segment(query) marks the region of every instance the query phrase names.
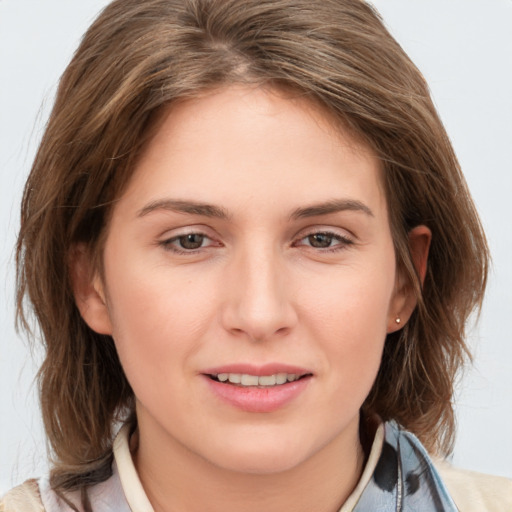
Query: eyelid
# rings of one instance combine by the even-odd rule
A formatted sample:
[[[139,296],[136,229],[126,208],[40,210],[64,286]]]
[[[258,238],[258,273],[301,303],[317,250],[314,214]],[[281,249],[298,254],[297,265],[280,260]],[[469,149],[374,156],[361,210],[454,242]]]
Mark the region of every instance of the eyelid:
[[[356,237],[354,233],[349,230],[345,228],[338,227],[325,225],[315,225],[302,228],[294,238],[297,239],[301,239],[308,236],[321,233],[330,235],[346,239],[350,239],[355,241]]]
[[[172,238],[179,238],[180,236],[184,236],[192,234],[196,234],[201,235],[207,237],[211,239],[214,239],[219,236],[209,227],[205,225],[201,224],[187,224],[183,225],[170,227],[161,230],[158,236],[158,240],[168,240]]]

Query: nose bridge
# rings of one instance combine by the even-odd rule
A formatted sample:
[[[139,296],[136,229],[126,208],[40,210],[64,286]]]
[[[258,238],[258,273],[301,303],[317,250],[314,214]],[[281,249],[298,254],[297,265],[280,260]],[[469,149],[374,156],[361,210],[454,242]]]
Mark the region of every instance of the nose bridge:
[[[250,245],[241,249],[236,255],[229,268],[230,277],[229,281],[230,287],[227,293],[227,300],[225,305],[224,320],[226,329],[239,334],[244,333],[250,340],[261,341],[268,338],[277,333],[283,333],[292,327],[295,320],[295,312],[292,306],[288,279],[282,255],[270,243],[250,244]]]

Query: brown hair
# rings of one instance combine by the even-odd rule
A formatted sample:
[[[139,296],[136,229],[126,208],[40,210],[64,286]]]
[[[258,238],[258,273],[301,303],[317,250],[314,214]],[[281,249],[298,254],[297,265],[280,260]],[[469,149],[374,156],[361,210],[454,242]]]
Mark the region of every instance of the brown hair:
[[[380,372],[362,410],[378,414],[384,419],[394,419],[413,432],[431,449],[447,453],[453,439],[454,419],[451,401],[454,379],[467,353],[463,335],[467,318],[482,299],[487,274],[488,254],[485,237],[448,138],[435,109],[422,76],[386,29],[375,10],[359,0],[115,0],[102,13],[87,33],[61,80],[54,107],[25,189],[17,251],[19,320],[27,327],[27,305],[23,301],[28,297],[40,327],[46,354],[39,376],[43,417],[54,460],[51,482],[57,490],[81,488],[109,477],[112,441],[116,423],[133,415],[133,394],[120,365],[112,339],[93,332],[82,319],[74,302],[68,269],[70,248],[81,242],[100,260],[102,239],[112,206],[130,177],[135,162],[161,109],[180,99],[193,97],[225,84],[242,83],[293,90],[320,106],[361,138],[381,159],[398,265],[417,292],[418,305],[408,324],[387,338]],[[433,231],[427,273],[423,288],[414,269],[408,245],[408,230],[423,223]]]

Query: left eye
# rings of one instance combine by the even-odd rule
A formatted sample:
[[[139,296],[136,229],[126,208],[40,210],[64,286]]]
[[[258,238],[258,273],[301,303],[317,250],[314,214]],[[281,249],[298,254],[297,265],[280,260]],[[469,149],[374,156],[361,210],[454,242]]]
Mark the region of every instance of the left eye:
[[[352,243],[350,239],[338,234],[327,232],[315,232],[317,233],[312,233],[304,237],[299,241],[304,245],[309,246],[314,248],[323,249],[342,247]]]

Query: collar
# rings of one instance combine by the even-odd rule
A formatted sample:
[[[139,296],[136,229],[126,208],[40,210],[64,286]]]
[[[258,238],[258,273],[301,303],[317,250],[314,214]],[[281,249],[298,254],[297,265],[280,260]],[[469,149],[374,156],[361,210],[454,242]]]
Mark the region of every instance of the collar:
[[[382,512],[412,512],[418,510],[435,510],[439,512],[457,512],[457,509],[425,449],[415,435],[403,430],[395,421],[380,424],[377,428],[365,468],[357,486],[338,512],[362,512],[370,510],[378,510]],[[130,509],[137,512],[154,512],[136,471],[130,451],[130,427],[124,424],[116,437],[113,448],[115,461],[120,482]]]
[[[144,490],[134,465],[130,448],[130,426],[125,424],[120,430],[114,442],[113,448],[115,463],[119,477],[128,505],[132,511],[143,512],[154,512],[153,508]],[[338,512],[352,512],[354,508],[371,479],[381,453],[384,440],[384,424],[380,424],[377,428],[366,465],[362,475],[356,487]]]

